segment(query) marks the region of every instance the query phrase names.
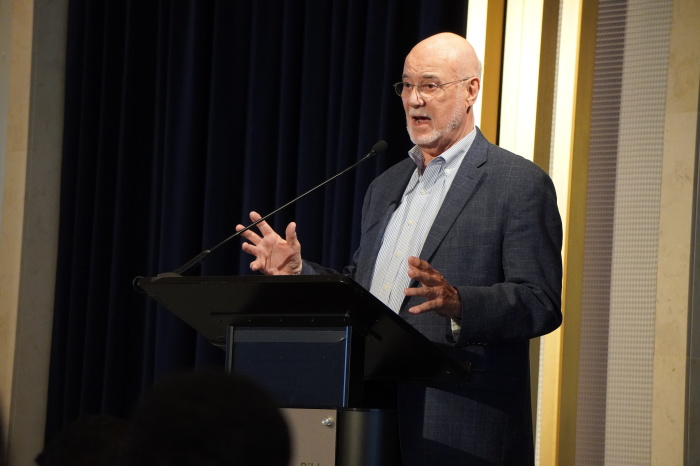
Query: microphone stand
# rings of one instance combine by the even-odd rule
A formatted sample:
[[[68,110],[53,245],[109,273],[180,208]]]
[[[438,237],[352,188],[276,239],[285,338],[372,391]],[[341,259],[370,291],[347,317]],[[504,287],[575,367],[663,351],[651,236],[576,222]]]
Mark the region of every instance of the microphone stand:
[[[173,271],[158,275],[159,277],[164,276],[176,276],[185,274],[189,270],[203,261],[213,252],[217,249],[260,223],[285,208],[293,204],[299,200],[338,177],[353,169],[366,160],[371,157],[386,150],[388,144],[383,140],[379,140],[365,156],[355,163],[335,175],[271,212],[244,228],[231,235],[213,247],[209,249],[204,250],[187,262]]]

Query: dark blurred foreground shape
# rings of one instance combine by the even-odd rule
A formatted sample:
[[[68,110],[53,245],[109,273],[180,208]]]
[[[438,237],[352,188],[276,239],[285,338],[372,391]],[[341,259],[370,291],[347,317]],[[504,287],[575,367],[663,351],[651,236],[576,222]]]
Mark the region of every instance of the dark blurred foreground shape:
[[[245,378],[221,372],[205,371],[181,374],[167,379],[160,383],[145,397],[137,408],[132,419],[132,427],[124,452],[124,464],[132,466],[147,465],[199,465],[204,466],[235,465],[288,466],[290,457],[290,437],[288,427],[273,399],[256,384]]]
[[[109,466],[116,465],[120,457],[121,449],[127,434],[129,424],[125,419],[103,415],[92,415],[80,418],[70,423],[53,438],[37,456],[36,463],[41,466],[91,466],[96,465]]]

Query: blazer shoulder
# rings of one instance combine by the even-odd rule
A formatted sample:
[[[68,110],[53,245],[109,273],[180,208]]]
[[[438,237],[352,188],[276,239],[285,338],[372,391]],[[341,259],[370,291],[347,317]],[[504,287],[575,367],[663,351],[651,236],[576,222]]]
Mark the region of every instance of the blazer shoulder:
[[[486,156],[486,160],[492,169],[518,170],[536,177],[544,177],[549,178],[548,173],[534,162],[520,155],[514,153],[508,150],[492,144],[488,142],[488,152]]]

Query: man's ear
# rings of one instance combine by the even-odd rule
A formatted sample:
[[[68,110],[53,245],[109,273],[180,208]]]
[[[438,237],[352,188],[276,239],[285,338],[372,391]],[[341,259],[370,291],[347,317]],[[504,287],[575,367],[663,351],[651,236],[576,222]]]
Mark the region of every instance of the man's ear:
[[[480,91],[480,80],[478,77],[473,79],[468,82],[467,91],[467,96],[466,96],[469,107],[473,106],[477,98]]]

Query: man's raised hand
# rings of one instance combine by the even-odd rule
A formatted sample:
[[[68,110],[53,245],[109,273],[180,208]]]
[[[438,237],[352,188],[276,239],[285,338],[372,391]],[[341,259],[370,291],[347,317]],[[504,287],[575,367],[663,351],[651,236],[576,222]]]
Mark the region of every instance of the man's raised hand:
[[[422,285],[418,287],[406,288],[403,293],[407,296],[419,296],[428,299],[421,304],[413,307],[408,310],[409,313],[416,314],[429,311],[433,311],[443,316],[457,319],[461,319],[461,300],[457,290],[446,281],[444,277],[427,262],[413,256],[408,259],[409,268],[408,273],[409,277],[418,281]]]
[[[252,229],[246,231],[241,235],[249,241],[242,244],[242,250],[256,258],[250,264],[251,270],[261,272],[266,275],[299,275],[302,269],[301,246],[297,238],[296,225],[293,221],[287,226],[284,239],[272,229],[265,220],[257,224],[260,234],[255,233]],[[256,212],[250,212],[250,218],[254,223],[262,217]],[[244,225],[236,225],[236,231],[244,230]]]

